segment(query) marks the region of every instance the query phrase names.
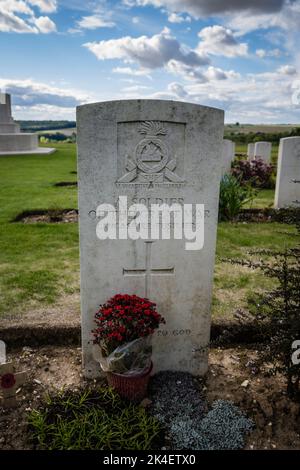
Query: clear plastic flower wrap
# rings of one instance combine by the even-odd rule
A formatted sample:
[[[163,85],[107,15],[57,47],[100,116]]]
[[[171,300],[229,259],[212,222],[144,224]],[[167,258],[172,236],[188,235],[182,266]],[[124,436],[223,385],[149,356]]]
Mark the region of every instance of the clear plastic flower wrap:
[[[130,342],[122,344],[112,351],[109,355],[105,356],[99,345],[95,345],[94,354],[95,359],[99,362],[101,367],[104,372],[111,372],[129,376],[141,374],[149,369],[151,365],[152,345],[152,336],[151,335],[142,338],[138,338]]]

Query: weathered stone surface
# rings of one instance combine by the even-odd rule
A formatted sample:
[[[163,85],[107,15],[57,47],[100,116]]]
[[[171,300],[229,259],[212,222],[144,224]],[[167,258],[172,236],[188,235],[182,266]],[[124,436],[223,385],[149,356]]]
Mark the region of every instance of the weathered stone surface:
[[[27,151],[36,149],[38,146],[38,135],[29,133],[27,134],[18,133],[20,134],[0,134],[0,148],[2,152],[5,152]]]
[[[281,139],[279,149],[277,173],[275,197],[275,208],[294,207],[300,208],[300,137],[290,137]]]
[[[254,157],[262,159],[265,163],[270,163],[271,161],[271,155],[272,147],[272,143],[268,142],[259,142],[255,143],[254,153]]]
[[[154,100],[130,100],[99,103],[81,106],[77,108],[81,274],[82,331],[83,363],[85,375],[92,377],[100,374],[100,368],[93,358],[91,330],[95,327],[94,315],[99,305],[116,293],[146,295],[158,304],[158,311],[166,318],[166,324],[154,335],[153,342],[154,371],[165,370],[175,370],[201,374],[206,372],[211,317],[210,313],[212,282],[214,264],[223,130],[223,111],[202,106],[178,102]],[[96,211],[99,204],[108,203],[115,205],[120,195],[127,196],[129,207],[133,202],[148,205],[155,203],[204,204],[206,212],[204,249],[197,251],[186,251],[185,240],[99,240],[96,235],[97,218]],[[156,152],[148,153],[147,146],[155,147]]]
[[[253,143],[249,143],[248,145],[247,152],[248,160],[250,161],[254,159],[255,153],[255,144]]]
[[[19,124],[15,123],[12,117],[11,110],[11,96],[8,94],[0,94],[0,156],[22,154],[24,155],[33,153],[38,154],[47,154],[52,153],[56,150],[52,148],[38,148],[38,135],[31,133],[21,133]]]
[[[223,140],[222,149],[222,175],[230,173],[231,168],[231,164],[235,157],[235,144],[233,141],[226,139]]]

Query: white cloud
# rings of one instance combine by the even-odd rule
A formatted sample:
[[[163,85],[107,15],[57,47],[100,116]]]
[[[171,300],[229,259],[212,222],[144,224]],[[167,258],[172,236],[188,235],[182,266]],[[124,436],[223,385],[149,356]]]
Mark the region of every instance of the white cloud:
[[[106,19],[105,19],[98,14],[94,14],[96,15],[86,16],[82,17],[77,23],[78,27],[81,29],[87,29],[91,30],[101,28],[110,28],[115,26],[115,23]]]
[[[191,22],[191,18],[188,16],[183,17],[182,15],[175,13],[170,13],[168,17],[168,21],[171,23],[177,23],[179,24],[185,22]]]
[[[46,34],[51,33],[56,31],[56,27],[55,23],[48,17],[42,16],[34,20],[34,24],[36,25],[38,29],[41,33]]]
[[[285,75],[296,75],[297,73],[297,71],[295,67],[291,65],[282,65],[278,70],[279,73]]]
[[[29,24],[24,21],[21,17],[19,17],[13,13],[9,12],[4,12],[0,10],[0,32],[5,32],[28,33],[37,33],[38,29],[33,27]]]
[[[276,48],[276,49],[269,50],[261,49],[257,49],[255,53],[256,53],[257,56],[261,58],[272,57],[279,57],[283,54],[282,53],[280,49]]]
[[[267,51],[263,49],[257,49],[256,51],[256,55],[261,58],[262,58],[266,57]]]
[[[225,80],[229,78],[238,78],[240,75],[233,71],[226,71],[216,67],[210,65],[205,71],[203,68],[195,67],[191,67],[181,63],[174,60],[172,60],[168,63],[167,70],[173,74],[183,76],[184,80],[197,82],[200,83],[205,83],[211,81]]]
[[[112,72],[115,73],[128,75],[135,76],[144,76],[148,78],[151,78],[151,76],[149,75],[147,70],[143,69],[134,69],[130,67],[116,67],[112,69]]]
[[[185,89],[182,85],[176,82],[173,82],[169,84],[167,88],[169,92],[177,96],[178,97],[183,99],[187,97],[188,94]]]
[[[57,0],[27,0],[28,3],[35,7],[38,7],[42,13],[52,13],[56,11],[57,7]]]
[[[75,120],[76,118],[75,108],[66,107],[66,108],[58,106],[50,105],[34,105],[30,107],[28,106],[18,106],[13,106],[13,115],[15,119],[24,120],[46,120],[50,119],[55,120]]]
[[[143,36],[135,38],[128,36],[117,39],[105,40],[98,42],[90,42],[83,45],[92,52],[99,60],[112,59],[119,59],[125,62],[136,63],[142,68],[147,69],[153,69],[160,68],[166,65],[169,61],[173,59],[189,66],[198,66],[206,64],[210,61],[203,53],[197,52],[182,46],[171,34],[169,29],[165,28],[162,32],[151,37]]]
[[[48,106],[55,106],[65,108],[72,108],[87,101],[88,99],[88,95],[78,90],[66,89],[56,87],[40,82],[36,82],[31,79],[22,80],[0,79],[0,89],[4,89],[13,96],[13,101],[15,105],[24,107],[41,106],[39,105]]]
[[[200,82],[204,82],[208,80],[207,79],[204,74],[202,69],[198,67],[196,67],[190,66],[179,61],[173,59],[168,62],[168,63],[166,67],[167,71],[175,75],[179,75],[181,76],[186,80],[191,80]]]
[[[243,35],[249,32],[260,29],[266,30],[270,28],[279,28],[288,32],[295,31],[295,32],[299,31],[300,15],[300,1],[295,1],[285,0],[281,9],[271,14],[267,12],[259,14],[254,14],[250,12],[246,14],[235,14],[228,16],[225,20],[227,25],[236,31],[241,35]]]
[[[132,23],[134,24],[138,24],[140,22],[140,18],[136,16],[132,18]]]
[[[254,123],[299,122],[299,109],[292,104],[293,85],[297,79],[297,75],[286,73],[280,69],[278,71],[259,74],[248,74],[241,76],[235,73],[229,74],[227,80],[207,80],[203,82],[191,81],[184,85],[177,87],[169,85],[166,91],[161,93],[161,97],[165,93],[171,99],[184,99],[188,101],[220,108],[226,110],[226,120],[232,122],[236,121]]]
[[[126,92],[127,93],[132,93],[134,94],[144,90],[148,90],[152,88],[147,86],[141,85],[131,85],[133,86],[128,86],[123,88],[122,91]]]
[[[248,53],[248,45],[245,43],[239,43],[231,30],[219,25],[216,25],[203,28],[198,34],[201,40],[198,46],[197,50],[201,53],[217,55],[229,57],[246,56]]]
[[[41,33],[45,34],[56,31],[55,23],[47,16],[36,17],[36,12],[30,7],[35,7],[42,12],[54,12],[56,9],[56,0],[0,0],[0,32],[31,33],[37,34]]]
[[[204,72],[204,76],[210,81],[226,80],[229,78],[239,78],[240,76],[239,74],[234,71],[230,70],[231,71],[226,71],[219,68],[213,66],[209,66],[207,70]]]
[[[32,15],[33,13],[32,9],[31,9],[26,0],[25,1],[21,0],[1,0],[0,5],[0,12],[5,13],[19,13],[23,14]]]
[[[282,7],[285,0],[209,0],[159,0],[123,0],[123,3],[129,6],[137,5],[142,6],[152,5],[159,8],[164,8],[171,12],[186,12],[193,16],[198,17],[218,15],[235,12],[251,12],[256,14],[263,13],[273,13],[279,11]]]

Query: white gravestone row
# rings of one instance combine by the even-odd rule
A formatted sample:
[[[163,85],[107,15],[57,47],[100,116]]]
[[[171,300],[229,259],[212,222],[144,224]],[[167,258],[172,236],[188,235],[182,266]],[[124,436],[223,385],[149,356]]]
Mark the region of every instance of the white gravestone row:
[[[117,293],[123,293],[147,296],[158,305],[158,311],[166,318],[166,324],[155,333],[153,340],[153,353],[154,371],[165,370],[179,370],[202,375],[207,371],[211,315],[210,316],[212,283],[215,253],[224,115],[223,111],[203,106],[178,102],[154,100],[128,100],[85,105],[77,108],[80,234],[81,280],[82,338],[84,374],[89,377],[100,376],[100,366],[94,359],[91,330],[95,327],[94,316],[98,306]],[[200,251],[186,251],[184,239],[157,240],[147,239],[100,240],[96,235],[96,227],[99,220],[97,210],[98,204],[108,203],[115,206],[119,196],[127,196],[129,205],[134,204],[205,204],[204,247]]]
[[[252,161],[254,159],[255,153],[255,144],[253,143],[249,143],[248,146],[247,151],[248,161]]]
[[[272,143],[268,142],[257,142],[255,143],[254,152],[254,158],[263,160],[265,163],[269,164],[271,163],[271,159]]]
[[[221,173],[223,177],[225,174],[229,174],[231,170],[231,164],[235,157],[235,144],[232,140],[224,139],[222,145],[222,171]]]
[[[6,343],[5,345],[4,341],[0,340],[0,364],[4,363],[6,360]]]
[[[275,195],[275,208],[293,207],[300,208],[300,137],[291,137],[287,138],[280,139],[280,141],[277,170],[276,188]]]

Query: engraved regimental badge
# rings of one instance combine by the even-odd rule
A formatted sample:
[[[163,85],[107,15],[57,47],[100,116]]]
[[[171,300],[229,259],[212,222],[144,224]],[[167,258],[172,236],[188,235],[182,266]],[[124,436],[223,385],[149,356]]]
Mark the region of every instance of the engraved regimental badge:
[[[136,146],[133,155],[126,155],[126,172],[118,181],[119,183],[144,182],[156,182],[161,183],[166,182],[181,183],[185,181],[176,174],[176,157],[172,156],[166,139],[167,131],[161,122],[157,121],[147,121],[140,124],[138,131],[143,137]]]

